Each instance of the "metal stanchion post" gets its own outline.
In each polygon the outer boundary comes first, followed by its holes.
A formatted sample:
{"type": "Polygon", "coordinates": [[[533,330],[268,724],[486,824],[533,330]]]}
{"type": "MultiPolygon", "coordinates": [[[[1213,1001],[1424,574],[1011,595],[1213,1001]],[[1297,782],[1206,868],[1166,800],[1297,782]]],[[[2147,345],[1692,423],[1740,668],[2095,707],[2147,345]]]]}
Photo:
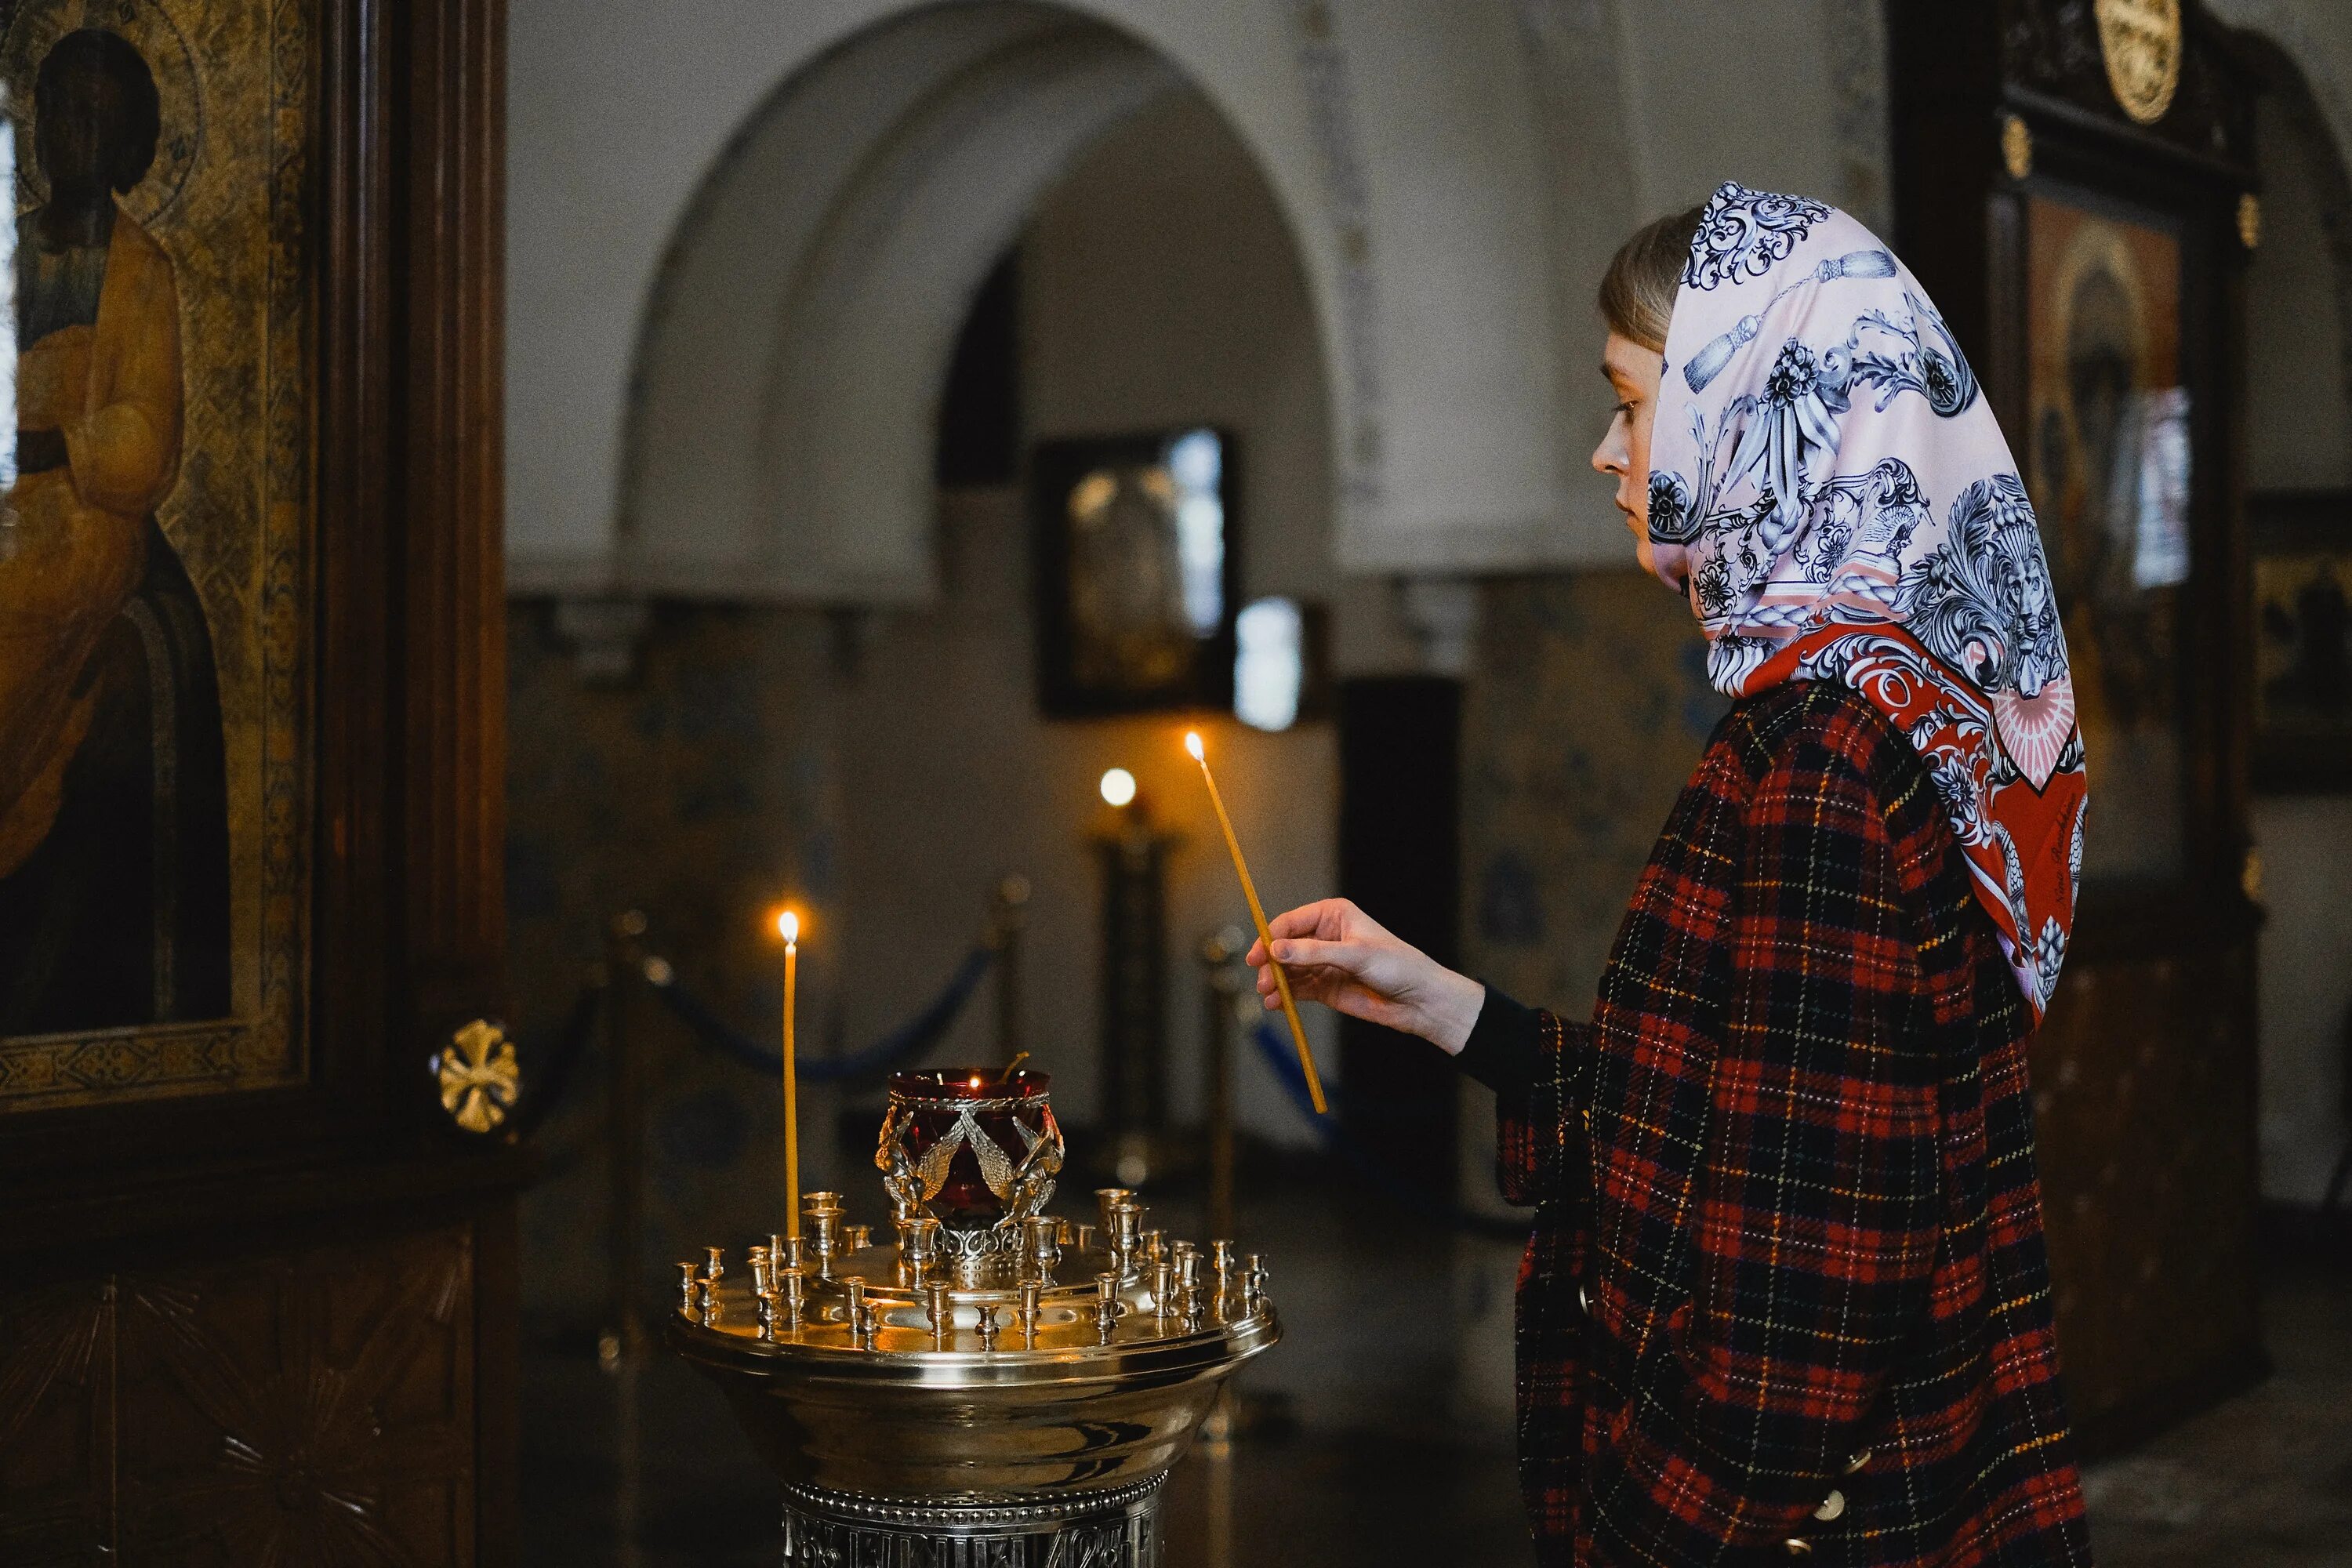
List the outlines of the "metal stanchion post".
{"type": "Polygon", "coordinates": [[[1028,878],[1017,872],[1003,876],[993,893],[990,937],[994,947],[997,1052],[999,1060],[1009,1063],[1025,1052],[1022,986],[1022,942],[1025,920],[1025,905],[1033,891],[1028,878]]]}
{"type": "Polygon", "coordinates": [[[641,1344],[643,1330],[636,1301],[642,1215],[643,1080],[632,1016],[641,960],[637,944],[647,928],[644,913],[632,910],[613,917],[606,932],[606,963],[611,981],[607,999],[609,1190],[608,1282],[605,1332],[600,1343],[600,1359],[609,1366],[633,1357],[641,1344]]]}
{"type": "Polygon", "coordinates": [[[600,1363],[616,1376],[614,1415],[615,1473],[614,1503],[615,1561],[624,1568],[638,1568],[643,1557],[638,1544],[641,1506],[641,1420],[639,1380],[644,1363],[644,1328],[636,1300],[636,1276],[641,1250],[645,1076],[631,1014],[642,977],[639,942],[647,928],[645,914],[633,909],[614,917],[607,928],[608,1155],[610,1162],[608,1326],[599,1343],[600,1363]]]}
{"type": "Polygon", "coordinates": [[[1232,1072],[1232,1051],[1237,1001],[1244,985],[1236,963],[1247,950],[1248,937],[1240,928],[1228,926],[1203,939],[1199,951],[1202,972],[1204,1095],[1208,1173],[1207,1227],[1210,1237],[1231,1237],[1234,1233],[1234,1173],[1235,1156],[1232,1072]]]}
{"type": "MultiPolygon", "coordinates": [[[[1234,1235],[1235,1148],[1232,1065],[1234,1036],[1244,980],[1236,963],[1247,950],[1250,936],[1239,927],[1227,926],[1203,939],[1198,951],[1202,973],[1202,1048],[1208,1188],[1205,1216],[1210,1238],[1229,1238],[1234,1235]]],[[[1211,1563],[1222,1563],[1231,1559],[1231,1444],[1239,1422],[1237,1388],[1229,1383],[1203,1424],[1204,1445],[1210,1467],[1211,1563]]]]}

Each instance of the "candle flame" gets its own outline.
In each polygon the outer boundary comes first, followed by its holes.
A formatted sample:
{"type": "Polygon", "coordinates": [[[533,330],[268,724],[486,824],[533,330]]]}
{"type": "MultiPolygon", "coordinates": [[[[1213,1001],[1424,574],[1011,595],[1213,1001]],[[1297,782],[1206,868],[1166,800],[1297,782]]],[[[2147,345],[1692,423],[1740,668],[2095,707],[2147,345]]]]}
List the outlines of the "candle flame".
{"type": "Polygon", "coordinates": [[[1189,753],[1197,761],[1206,762],[1203,743],[1197,731],[1187,731],[1184,740],[1184,745],[1189,753]]]}
{"type": "Polygon", "coordinates": [[[779,913],[776,920],[776,925],[779,934],[788,944],[796,943],[800,930],[799,916],[793,911],[787,910],[779,913]]]}
{"type": "Polygon", "coordinates": [[[1115,807],[1125,807],[1135,799],[1137,793],[1137,782],[1131,773],[1125,769],[1114,767],[1103,773],[1099,784],[1099,792],[1104,801],[1115,807]]]}

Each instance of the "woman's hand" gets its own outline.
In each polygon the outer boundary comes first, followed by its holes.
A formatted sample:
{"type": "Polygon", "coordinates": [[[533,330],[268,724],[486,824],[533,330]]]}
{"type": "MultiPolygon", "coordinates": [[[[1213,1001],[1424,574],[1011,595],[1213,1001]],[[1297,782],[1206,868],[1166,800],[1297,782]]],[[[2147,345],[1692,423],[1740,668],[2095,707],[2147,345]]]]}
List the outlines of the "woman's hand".
{"type": "MultiPolygon", "coordinates": [[[[1267,922],[1275,940],[1272,959],[1281,963],[1297,999],[1319,1001],[1336,1011],[1425,1038],[1453,1055],[1466,1043],[1485,1000],[1484,985],[1448,969],[1385,930],[1349,900],[1331,898],[1286,911],[1267,922]]],[[[1280,1007],[1279,993],[1264,942],[1253,944],[1245,961],[1257,969],[1256,986],[1267,1011],[1280,1007]]]]}

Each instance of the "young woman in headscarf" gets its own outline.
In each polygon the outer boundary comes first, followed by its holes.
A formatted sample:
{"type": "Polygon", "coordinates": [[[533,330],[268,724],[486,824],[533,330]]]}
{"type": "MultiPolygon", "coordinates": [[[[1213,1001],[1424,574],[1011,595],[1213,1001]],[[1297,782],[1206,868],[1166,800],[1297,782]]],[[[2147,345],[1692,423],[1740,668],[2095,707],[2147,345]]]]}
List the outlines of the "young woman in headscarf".
{"type": "MultiPolygon", "coordinates": [[[[1638,882],[1588,1021],[1532,1010],[1425,957],[1341,900],[1306,905],[1272,921],[1274,951],[1302,995],[1429,1039],[1497,1092],[1504,1193],[1537,1210],[1517,1298],[1521,1482],[1545,1564],[2087,1565],[2090,1557],[2053,1342],[2025,1047],[2054,986],[2074,913],[2086,792],[2065,654],[2035,521],[1997,423],[1932,302],[1882,243],[1849,216],[1820,203],[1724,185],[1703,208],[1642,229],[1619,252],[1600,291],[1616,414],[1592,463],[1614,482],[1641,563],[1686,600],[1706,637],[1711,683],[1732,699],[1638,882]]],[[[1262,944],[1249,955],[1273,1006],[1262,944]]]]}

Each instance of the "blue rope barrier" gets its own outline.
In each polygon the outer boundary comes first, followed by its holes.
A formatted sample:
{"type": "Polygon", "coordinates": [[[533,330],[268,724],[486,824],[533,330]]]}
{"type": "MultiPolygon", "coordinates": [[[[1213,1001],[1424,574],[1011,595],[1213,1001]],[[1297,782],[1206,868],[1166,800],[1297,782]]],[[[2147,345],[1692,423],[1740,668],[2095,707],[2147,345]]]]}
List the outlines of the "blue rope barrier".
{"type": "Polygon", "coordinates": [[[584,986],[575,1000],[553,1045],[545,1048],[545,1063],[535,1062],[543,1048],[528,1042],[518,1041],[518,1055],[537,1069],[523,1076],[527,1089],[509,1123],[516,1137],[527,1140],[561,1102],[569,1087],[573,1068],[584,1053],[605,997],[607,983],[600,978],[584,986]]]}
{"type": "MultiPolygon", "coordinates": [[[[1525,1240],[1531,1227],[1530,1222],[1477,1213],[1430,1193],[1424,1186],[1402,1176],[1348,1135],[1336,1116],[1317,1115],[1304,1076],[1286,1032],[1277,1032],[1269,1020],[1260,1020],[1248,1031],[1263,1058],[1327,1154],[1338,1159],[1391,1202],[1455,1230],[1502,1239],[1525,1240]]],[[[1345,1102],[1344,1085],[1327,1085],[1327,1099],[1336,1109],[1345,1102]]]]}
{"type": "MultiPolygon", "coordinates": [[[[969,951],[936,997],[919,1014],[866,1049],[841,1058],[800,1055],[796,1065],[802,1083],[836,1082],[874,1075],[909,1060],[937,1041],[954,1022],[994,960],[995,949],[982,942],[969,951]]],[[[772,1075],[782,1074],[782,1050],[767,1048],[724,1021],[677,978],[674,966],[659,957],[647,957],[643,965],[645,976],[657,996],[702,1044],[746,1067],[772,1075]]]]}

